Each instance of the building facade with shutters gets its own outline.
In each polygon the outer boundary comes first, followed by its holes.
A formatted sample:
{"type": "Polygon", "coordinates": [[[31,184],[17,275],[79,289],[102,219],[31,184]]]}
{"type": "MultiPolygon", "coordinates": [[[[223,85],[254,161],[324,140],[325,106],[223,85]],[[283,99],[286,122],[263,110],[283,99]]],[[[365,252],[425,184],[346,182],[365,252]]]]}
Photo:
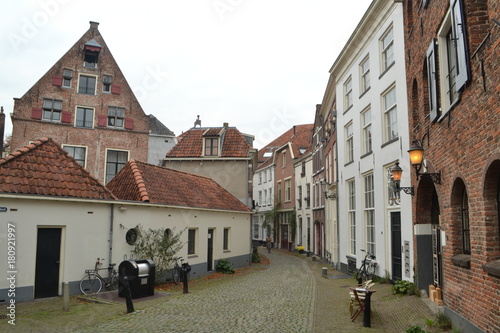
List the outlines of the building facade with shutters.
{"type": "Polygon", "coordinates": [[[405,172],[412,173],[415,195],[413,214],[416,245],[416,280],[420,289],[427,289],[431,285],[442,290],[441,301],[445,314],[461,332],[500,332],[500,326],[500,127],[500,24],[499,19],[500,5],[499,1],[446,0],[404,1],[405,35],[405,50],[411,139],[425,150],[419,176],[410,168],[403,168],[405,172]]]}
{"type": "MultiPolygon", "coordinates": [[[[150,119],[144,112],[100,33],[96,22],[90,22],[90,29],[20,98],[15,98],[14,108],[11,117],[13,126],[11,148],[14,151],[41,137],[51,137],[57,142],[102,183],[107,183],[131,157],[143,161],[148,161],[150,125],[150,119]]],[[[175,137],[173,133],[168,133],[169,142],[159,149],[164,154],[173,146],[175,137]]],[[[150,162],[158,165],[158,160],[150,162]]]]}

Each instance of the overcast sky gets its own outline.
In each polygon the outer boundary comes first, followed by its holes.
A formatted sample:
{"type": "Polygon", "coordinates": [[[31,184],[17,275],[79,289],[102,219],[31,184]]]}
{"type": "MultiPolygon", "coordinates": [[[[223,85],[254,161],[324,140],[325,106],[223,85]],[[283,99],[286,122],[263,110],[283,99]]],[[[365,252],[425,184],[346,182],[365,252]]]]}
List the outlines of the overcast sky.
{"type": "Polygon", "coordinates": [[[327,84],[329,70],[370,4],[372,0],[187,0],[137,1],[16,0],[3,2],[0,6],[0,55],[2,62],[0,74],[0,103],[6,111],[6,135],[12,132],[10,117],[13,107],[13,98],[20,97],[44,74],[50,69],[89,28],[89,21],[99,22],[99,30],[146,113],[154,115],[177,135],[191,128],[198,114],[204,126],[221,126],[225,121],[245,133],[255,136],[255,147],[260,148],[296,124],[314,123],[315,104],[320,104],[327,84]]]}

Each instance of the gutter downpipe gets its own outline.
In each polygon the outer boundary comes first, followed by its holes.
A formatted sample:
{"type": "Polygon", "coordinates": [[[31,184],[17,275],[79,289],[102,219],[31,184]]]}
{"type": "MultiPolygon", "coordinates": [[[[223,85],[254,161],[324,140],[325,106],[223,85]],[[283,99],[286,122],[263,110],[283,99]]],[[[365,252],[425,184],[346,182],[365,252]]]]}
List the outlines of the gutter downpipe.
{"type": "Polygon", "coordinates": [[[113,243],[113,239],[114,219],[114,203],[111,203],[110,206],[110,218],[109,237],[108,241],[109,245],[109,259],[108,264],[112,264],[112,255],[113,243]]]}
{"type": "MultiPolygon", "coordinates": [[[[335,265],[337,270],[340,270],[340,236],[339,227],[340,223],[339,218],[339,202],[338,189],[339,191],[338,182],[339,177],[338,170],[338,163],[335,163],[336,169],[335,171],[336,179],[335,178],[337,196],[336,201],[336,210],[335,214],[336,222],[336,235],[337,233],[336,242],[336,265],[335,265]]],[[[336,141],[335,143],[335,157],[337,160],[338,154],[338,145],[336,141]]]]}

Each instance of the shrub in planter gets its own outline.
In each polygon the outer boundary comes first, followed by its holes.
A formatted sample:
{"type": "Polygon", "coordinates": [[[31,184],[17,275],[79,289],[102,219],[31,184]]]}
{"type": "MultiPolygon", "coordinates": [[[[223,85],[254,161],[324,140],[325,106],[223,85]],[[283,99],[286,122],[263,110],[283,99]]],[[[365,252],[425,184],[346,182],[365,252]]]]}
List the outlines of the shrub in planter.
{"type": "Polygon", "coordinates": [[[216,271],[219,272],[226,274],[231,274],[235,273],[235,271],[233,267],[233,265],[229,260],[225,259],[219,259],[216,266],[216,271]]]}

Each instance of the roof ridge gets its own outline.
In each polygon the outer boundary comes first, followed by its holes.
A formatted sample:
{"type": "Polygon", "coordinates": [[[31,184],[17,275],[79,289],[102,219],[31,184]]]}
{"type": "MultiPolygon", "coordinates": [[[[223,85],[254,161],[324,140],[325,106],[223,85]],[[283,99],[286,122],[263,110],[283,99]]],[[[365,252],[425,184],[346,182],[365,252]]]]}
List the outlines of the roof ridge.
{"type": "Polygon", "coordinates": [[[133,161],[137,164],[142,164],[147,166],[171,171],[178,173],[185,174],[191,176],[193,176],[208,179],[213,180],[212,178],[205,176],[192,173],[180,170],[169,168],[162,166],[156,165],[141,161],[135,160],[133,161]]]}
{"type": "Polygon", "coordinates": [[[139,168],[135,159],[131,159],[129,162],[133,177],[138,188],[139,193],[141,200],[141,201],[148,202],[150,201],[150,198],[141,172],[139,168]]]}
{"type": "Polygon", "coordinates": [[[16,158],[35,149],[36,148],[49,141],[49,138],[48,139],[47,137],[36,140],[20,149],[19,149],[5,157],[0,159],[0,164],[2,164],[6,162],[16,158]]]}

